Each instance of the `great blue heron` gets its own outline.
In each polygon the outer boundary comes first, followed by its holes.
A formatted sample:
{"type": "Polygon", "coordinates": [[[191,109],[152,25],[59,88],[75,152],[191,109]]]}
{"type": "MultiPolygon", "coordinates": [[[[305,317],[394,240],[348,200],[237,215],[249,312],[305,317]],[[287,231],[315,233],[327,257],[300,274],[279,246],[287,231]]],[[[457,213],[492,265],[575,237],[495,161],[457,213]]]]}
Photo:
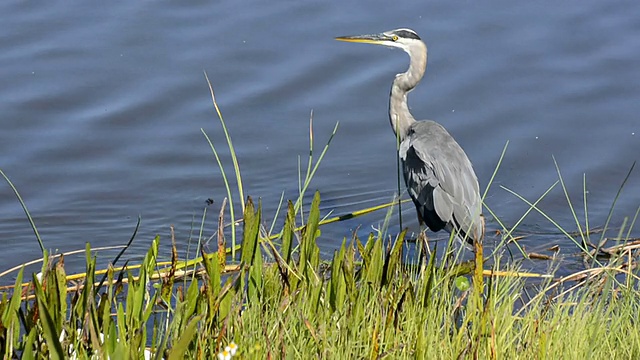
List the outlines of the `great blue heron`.
{"type": "Polygon", "coordinates": [[[470,243],[480,244],[484,235],[484,221],[478,181],[470,161],[464,151],[442,125],[430,120],[416,121],[410,112],[407,101],[407,94],[419,83],[425,72],[427,61],[427,47],[414,30],[404,28],[371,35],[343,36],[335,38],[340,41],[375,44],[402,49],[409,54],[410,60],[409,70],[395,76],[391,89],[389,104],[389,117],[393,131],[400,140],[399,155],[402,161],[404,176],[408,192],[416,207],[420,223],[424,223],[434,232],[444,229],[450,233],[454,232],[460,239],[470,243]]]}

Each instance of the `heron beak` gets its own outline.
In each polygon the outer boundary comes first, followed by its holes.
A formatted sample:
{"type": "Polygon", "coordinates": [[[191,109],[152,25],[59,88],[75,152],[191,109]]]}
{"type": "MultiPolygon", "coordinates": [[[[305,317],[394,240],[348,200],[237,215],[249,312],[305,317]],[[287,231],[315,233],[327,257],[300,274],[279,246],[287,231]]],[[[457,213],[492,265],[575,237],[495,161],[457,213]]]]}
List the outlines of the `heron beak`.
{"type": "Polygon", "coordinates": [[[340,36],[335,38],[335,40],[347,42],[361,43],[378,44],[384,44],[385,42],[392,41],[390,37],[382,33],[380,34],[369,34],[365,35],[345,36],[340,36]]]}

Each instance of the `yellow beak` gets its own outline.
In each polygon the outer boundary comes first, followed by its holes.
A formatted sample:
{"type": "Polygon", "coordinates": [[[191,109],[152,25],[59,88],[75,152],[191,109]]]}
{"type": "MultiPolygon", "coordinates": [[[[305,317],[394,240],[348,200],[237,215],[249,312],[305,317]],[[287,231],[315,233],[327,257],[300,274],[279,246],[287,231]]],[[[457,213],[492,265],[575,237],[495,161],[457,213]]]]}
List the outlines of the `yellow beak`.
{"type": "Polygon", "coordinates": [[[383,34],[369,34],[365,35],[345,36],[336,37],[335,40],[347,42],[360,43],[378,44],[382,44],[386,42],[393,41],[390,37],[383,34]]]}

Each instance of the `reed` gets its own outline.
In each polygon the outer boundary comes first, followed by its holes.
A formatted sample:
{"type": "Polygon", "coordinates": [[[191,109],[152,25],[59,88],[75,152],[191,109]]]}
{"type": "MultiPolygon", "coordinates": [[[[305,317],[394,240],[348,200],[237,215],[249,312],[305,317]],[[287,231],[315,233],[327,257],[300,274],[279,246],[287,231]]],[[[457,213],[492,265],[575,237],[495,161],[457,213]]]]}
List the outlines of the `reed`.
{"type": "Polygon", "coordinates": [[[0,341],[3,357],[45,358],[102,357],[213,358],[226,351],[240,358],[288,357],[351,358],[578,358],[588,355],[632,358],[640,353],[640,337],[634,327],[639,314],[638,271],[629,267],[628,260],[640,246],[617,249],[609,264],[559,279],[549,277],[538,279],[534,296],[529,296],[526,287],[530,286],[515,268],[496,256],[491,269],[485,269],[485,287],[468,286],[470,275],[460,275],[460,268],[437,265],[436,256],[426,254],[424,241],[408,243],[403,232],[391,241],[380,232],[371,233],[366,240],[355,235],[343,241],[330,260],[322,260],[317,244],[320,224],[320,195],[316,192],[302,230],[297,230],[294,205],[289,202],[279,248],[261,235],[262,208],[249,197],[245,205],[240,263],[222,267],[217,259],[203,252],[202,261],[193,273],[177,272],[179,261],[174,251],[169,271],[159,276],[159,237],[155,238],[137,271],[109,268],[104,286],[97,289],[95,258],[87,244],[85,277],[80,286],[69,287],[63,256],[51,261],[45,256],[41,275],[31,277],[27,287],[23,287],[23,270],[18,271],[13,289],[3,292],[0,303],[0,341]],[[423,260],[418,263],[404,255],[412,245],[423,260]],[[479,309],[471,299],[480,297],[484,306],[479,309]]]}

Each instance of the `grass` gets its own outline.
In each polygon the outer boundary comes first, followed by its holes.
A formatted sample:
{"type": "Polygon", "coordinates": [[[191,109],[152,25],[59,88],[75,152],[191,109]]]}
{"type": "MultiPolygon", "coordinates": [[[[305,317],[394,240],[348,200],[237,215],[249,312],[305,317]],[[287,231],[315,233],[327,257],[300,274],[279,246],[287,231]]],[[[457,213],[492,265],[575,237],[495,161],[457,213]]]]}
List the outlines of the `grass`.
{"type": "MultiPolygon", "coordinates": [[[[316,159],[314,153],[313,128],[310,120],[310,150],[306,167],[300,164],[299,191],[295,200],[286,202],[284,193],[274,220],[283,213],[284,225],[265,224],[261,203],[244,196],[238,160],[209,83],[213,101],[231,152],[242,214],[236,212],[232,187],[213,143],[206,137],[222,172],[228,199],[220,208],[216,253],[206,253],[201,245],[206,240],[199,235],[195,252],[180,260],[171,234],[171,261],[159,262],[160,236],[153,239],[142,263],[116,266],[117,258],[108,269],[96,269],[96,258],[89,244],[85,248],[86,273],[68,275],[64,265],[65,255],[51,256],[44,249],[40,274],[25,275],[23,267],[0,275],[16,274],[14,286],[0,288],[0,355],[4,358],[192,358],[205,359],[230,357],[243,358],[488,358],[637,358],[640,354],[640,334],[636,329],[640,311],[639,274],[636,267],[640,241],[630,237],[638,213],[609,240],[603,234],[597,244],[591,244],[586,197],[584,225],[576,214],[557,165],[559,180],[533,202],[506,188],[530,207],[513,226],[506,226],[487,208],[501,227],[502,240],[490,255],[476,245],[474,262],[441,261],[423,236],[409,243],[404,232],[389,237],[385,226],[361,240],[356,234],[347,235],[330,260],[321,258],[317,243],[322,225],[387,207],[387,225],[395,202],[341,216],[320,217],[320,194],[316,192],[307,210],[303,206],[306,192],[338,126],[316,159]],[[517,243],[512,233],[531,211],[539,212],[575,242],[585,258],[585,269],[565,277],[526,273],[500,255],[509,243],[517,243]],[[560,183],[577,226],[579,242],[538,207],[538,203],[560,183]],[[231,244],[227,247],[225,233],[231,236],[231,244]],[[232,221],[225,225],[226,213],[232,221]]],[[[15,187],[2,172],[21,203],[37,237],[37,229],[15,187]]],[[[506,151],[505,146],[492,180],[506,151]]]]}
{"type": "MultiPolygon", "coordinates": [[[[232,342],[237,346],[239,358],[291,357],[300,358],[582,358],[586,356],[636,358],[640,353],[640,334],[635,330],[640,308],[638,292],[638,273],[624,267],[623,256],[606,267],[593,269],[567,278],[540,280],[534,294],[530,294],[529,285],[523,278],[488,273],[483,288],[465,285],[468,279],[452,269],[436,264],[436,257],[426,255],[424,242],[406,243],[403,232],[392,242],[373,232],[365,242],[355,236],[343,242],[330,261],[322,261],[317,245],[320,196],[316,192],[303,231],[296,231],[294,208],[290,202],[279,248],[260,234],[262,218],[260,207],[249,198],[245,206],[240,264],[222,267],[217,257],[204,254],[202,263],[191,272],[180,275],[175,271],[179,262],[175,253],[168,273],[153,282],[152,275],[158,272],[159,237],[154,240],[138,271],[109,269],[104,287],[94,296],[97,284],[95,261],[88,246],[86,250],[87,268],[83,286],[68,290],[63,256],[52,262],[45,256],[42,277],[33,276],[26,288],[22,286],[23,271],[18,272],[12,294],[4,293],[0,305],[3,355],[30,358],[65,358],[74,354],[82,358],[93,354],[100,357],[140,357],[145,352],[167,358],[213,358],[232,342]],[[403,253],[413,245],[423,260],[418,263],[408,261],[403,253]],[[483,307],[477,307],[471,299],[481,296],[483,307]],[[621,275],[627,277],[625,282],[616,278],[621,275]],[[296,238],[299,246],[293,251],[296,238]]],[[[493,268],[517,271],[495,258],[493,268]]]]}

